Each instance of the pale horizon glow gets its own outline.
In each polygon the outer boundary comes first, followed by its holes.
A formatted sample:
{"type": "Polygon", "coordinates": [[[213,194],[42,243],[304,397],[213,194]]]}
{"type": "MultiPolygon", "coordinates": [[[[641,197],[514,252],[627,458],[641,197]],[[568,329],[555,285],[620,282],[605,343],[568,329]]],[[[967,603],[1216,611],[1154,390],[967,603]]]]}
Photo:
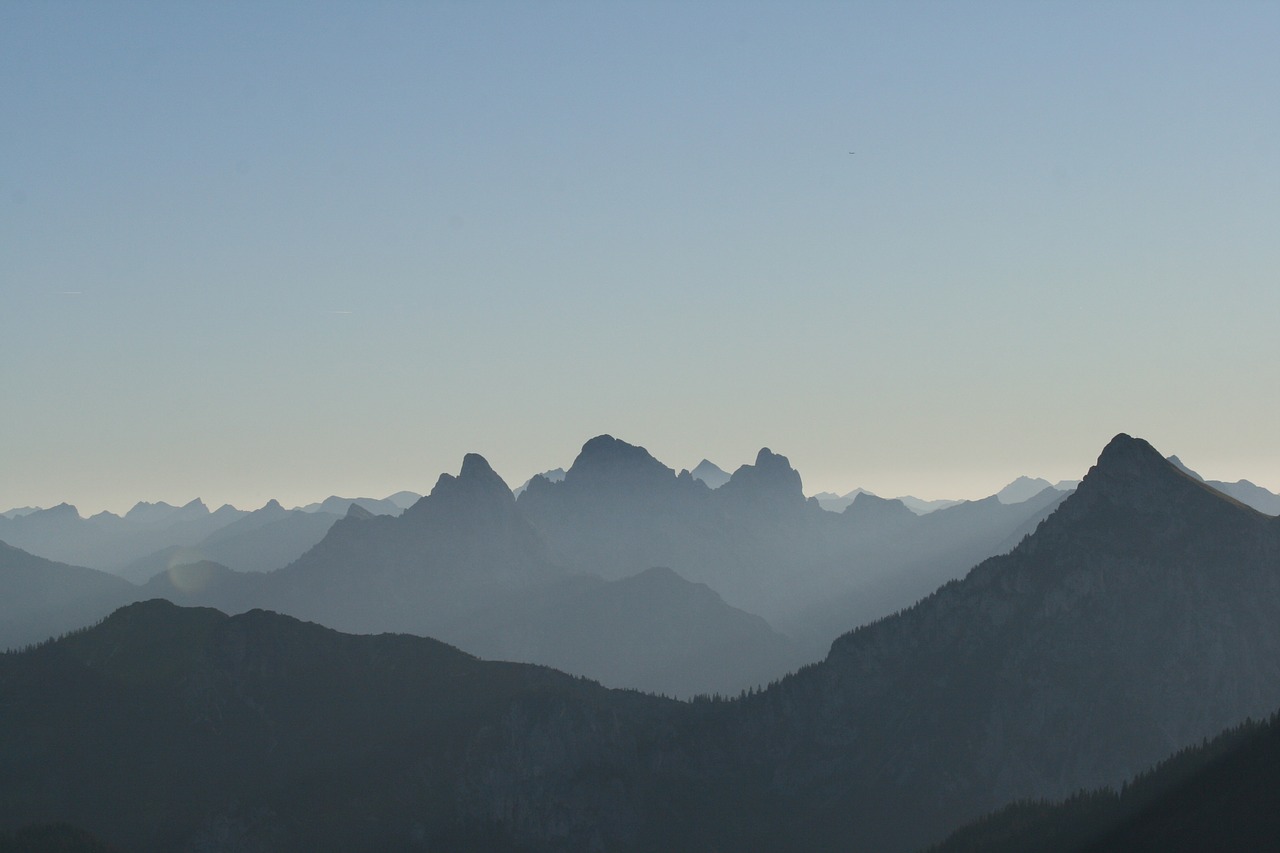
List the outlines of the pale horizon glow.
{"type": "Polygon", "coordinates": [[[148,501],[302,505],[332,495],[379,497],[404,489],[425,493],[468,452],[480,452],[511,485],[573,460],[584,441],[603,432],[642,446],[677,471],[706,457],[730,472],[767,446],[791,459],[810,494],[865,488],[885,497],[982,498],[1019,476],[1079,479],[1116,432],[1142,437],[1211,479],[1246,480],[1279,492],[1280,282],[1280,5],[1267,3],[650,3],[14,3],[0,4],[0,235],[0,508],[73,503],[86,515],[148,501]]]}

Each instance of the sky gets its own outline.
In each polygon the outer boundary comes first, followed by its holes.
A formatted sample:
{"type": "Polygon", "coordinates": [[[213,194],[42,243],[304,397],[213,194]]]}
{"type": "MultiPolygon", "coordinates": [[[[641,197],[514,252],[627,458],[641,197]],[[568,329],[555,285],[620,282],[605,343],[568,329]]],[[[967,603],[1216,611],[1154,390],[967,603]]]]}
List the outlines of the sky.
{"type": "Polygon", "coordinates": [[[866,488],[884,496],[983,497],[1020,475],[1078,479],[1116,432],[1142,436],[1212,479],[1248,479],[1280,492],[1280,108],[1280,3],[1083,3],[47,2],[0,3],[0,508],[73,502],[86,514],[143,500],[256,506],[429,488],[477,451],[511,484],[572,461],[584,441],[603,432],[643,446],[676,470],[706,458],[731,471],[766,446],[791,458],[809,493],[866,488]]]}

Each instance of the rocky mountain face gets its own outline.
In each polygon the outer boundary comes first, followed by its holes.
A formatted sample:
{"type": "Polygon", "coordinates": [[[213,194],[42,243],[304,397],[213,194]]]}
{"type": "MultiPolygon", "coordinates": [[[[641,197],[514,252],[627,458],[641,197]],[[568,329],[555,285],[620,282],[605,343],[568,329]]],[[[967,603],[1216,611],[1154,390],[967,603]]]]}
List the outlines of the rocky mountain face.
{"type": "Polygon", "coordinates": [[[936,839],[947,828],[1015,798],[1062,797],[1081,788],[1115,785],[1173,752],[1280,705],[1280,522],[1235,502],[1178,471],[1143,441],[1121,435],[1109,444],[1075,493],[1009,554],[990,558],[914,607],[840,638],[822,665],[805,670],[748,704],[759,706],[775,763],[776,793],[805,814],[805,824],[825,828],[824,845],[843,838],[849,849],[907,850],[936,839]]]}

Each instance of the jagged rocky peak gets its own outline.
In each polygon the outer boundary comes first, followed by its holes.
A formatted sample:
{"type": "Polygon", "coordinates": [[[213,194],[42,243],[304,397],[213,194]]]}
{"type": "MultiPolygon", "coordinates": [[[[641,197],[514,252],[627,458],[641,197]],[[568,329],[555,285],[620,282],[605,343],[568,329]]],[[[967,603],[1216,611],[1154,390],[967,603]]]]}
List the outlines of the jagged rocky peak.
{"type": "Polygon", "coordinates": [[[800,502],[804,501],[802,482],[799,472],[792,468],[787,457],[772,452],[768,447],[759,450],[754,464],[740,466],[733,474],[724,487],[729,493],[750,492],[797,498],[800,502]]]}
{"type": "Polygon", "coordinates": [[[567,486],[610,487],[632,488],[652,483],[675,482],[676,472],[655,459],[645,448],[631,444],[606,434],[591,439],[584,444],[579,454],[565,475],[564,481],[567,486]]]}
{"type": "Polygon", "coordinates": [[[458,476],[442,473],[428,496],[420,500],[404,513],[406,517],[419,517],[444,511],[453,512],[503,508],[514,505],[514,498],[507,484],[492,468],[483,456],[468,452],[464,457],[458,476]]]}

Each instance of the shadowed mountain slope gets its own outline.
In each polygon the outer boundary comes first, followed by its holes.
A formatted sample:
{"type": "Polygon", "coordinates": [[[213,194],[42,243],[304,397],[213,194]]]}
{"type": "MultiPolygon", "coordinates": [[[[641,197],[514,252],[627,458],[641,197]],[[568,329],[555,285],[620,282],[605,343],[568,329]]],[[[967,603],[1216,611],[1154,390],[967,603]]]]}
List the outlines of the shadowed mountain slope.
{"type": "Polygon", "coordinates": [[[92,623],[118,607],[136,599],[137,588],[125,581],[97,570],[49,561],[0,541],[0,650],[22,646],[92,623]]]}
{"type": "Polygon", "coordinates": [[[625,769],[668,736],[664,722],[674,703],[638,694],[619,693],[540,667],[481,662],[437,641],[405,636],[356,637],[260,611],[235,617],[153,601],[123,608],[97,627],[25,654],[0,656],[0,753],[6,757],[0,804],[0,831],[31,823],[69,822],[121,848],[138,851],[196,849],[319,850],[499,849],[588,849],[593,838],[638,839],[652,833],[617,793],[635,784],[625,769]],[[594,762],[602,764],[602,775],[583,771],[594,762]]]}
{"type": "Polygon", "coordinates": [[[1121,788],[1081,793],[1054,805],[1044,801],[1017,803],[956,832],[929,853],[1020,853],[1031,849],[1043,853],[1209,853],[1224,850],[1273,850],[1280,846],[1280,717],[1274,716],[1266,723],[1248,723],[1167,759],[1121,788]]]}
{"type": "Polygon", "coordinates": [[[865,627],[838,639],[823,665],[802,671],[768,696],[781,779],[818,797],[796,806],[808,811],[805,822],[831,833],[811,839],[819,846],[844,838],[854,849],[905,850],[937,839],[947,827],[1019,797],[1062,797],[1081,788],[1115,785],[1170,753],[1280,704],[1280,523],[1213,491],[1168,465],[1147,443],[1121,434],[1108,445],[1077,491],[1009,555],[993,557],[904,613],[865,627]]]}

